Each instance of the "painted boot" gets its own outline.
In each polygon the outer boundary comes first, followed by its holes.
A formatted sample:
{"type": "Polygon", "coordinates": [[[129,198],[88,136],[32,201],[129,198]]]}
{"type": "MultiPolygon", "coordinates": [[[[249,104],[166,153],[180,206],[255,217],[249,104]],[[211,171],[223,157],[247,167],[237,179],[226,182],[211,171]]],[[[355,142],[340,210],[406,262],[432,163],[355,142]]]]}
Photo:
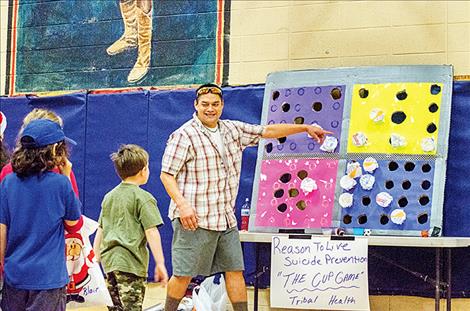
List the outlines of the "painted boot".
{"type": "Polygon", "coordinates": [[[152,32],[152,12],[147,13],[143,12],[140,8],[137,8],[138,15],[138,57],[136,62],[134,66],[128,76],[128,82],[133,83],[137,82],[143,78],[147,73],[149,69],[151,54],[152,32]]]}
{"type": "Polygon", "coordinates": [[[123,52],[123,51],[137,47],[137,28],[138,30],[137,15],[136,0],[132,0],[124,2],[120,1],[120,9],[124,24],[124,32],[122,36],[110,46],[107,48],[106,52],[110,55],[114,55],[123,52]]]}

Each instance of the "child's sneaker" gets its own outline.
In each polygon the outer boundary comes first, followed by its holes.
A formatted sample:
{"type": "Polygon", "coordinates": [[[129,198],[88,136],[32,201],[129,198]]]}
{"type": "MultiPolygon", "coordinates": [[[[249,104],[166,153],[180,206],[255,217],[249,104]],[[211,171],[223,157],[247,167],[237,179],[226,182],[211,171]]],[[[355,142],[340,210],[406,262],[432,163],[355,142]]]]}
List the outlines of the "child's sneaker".
{"type": "Polygon", "coordinates": [[[144,311],[163,311],[164,309],[164,305],[160,303],[156,305],[148,308],[144,309],[144,311]]]}
{"type": "Polygon", "coordinates": [[[194,305],[191,297],[184,297],[181,301],[178,307],[177,311],[190,311],[192,310],[194,305]]]}

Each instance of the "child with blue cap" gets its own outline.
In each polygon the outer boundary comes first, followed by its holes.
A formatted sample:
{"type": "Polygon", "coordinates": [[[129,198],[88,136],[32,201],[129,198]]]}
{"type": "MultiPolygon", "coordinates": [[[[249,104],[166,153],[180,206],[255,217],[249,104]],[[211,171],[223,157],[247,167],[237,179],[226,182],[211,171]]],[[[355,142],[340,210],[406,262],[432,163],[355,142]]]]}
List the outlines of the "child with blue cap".
{"type": "Polygon", "coordinates": [[[14,173],[5,177],[0,186],[0,262],[4,268],[4,286],[1,307],[5,310],[39,310],[62,311],[66,306],[66,291],[65,286],[68,282],[68,274],[66,269],[64,227],[70,232],[77,224],[81,215],[81,204],[72,189],[69,179],[65,176],[51,171],[57,165],[64,171],[71,171],[71,165],[67,158],[67,149],[66,142],[76,144],[66,137],[60,125],[50,120],[41,119],[32,121],[24,128],[18,145],[12,156],[11,161],[14,173]]]}

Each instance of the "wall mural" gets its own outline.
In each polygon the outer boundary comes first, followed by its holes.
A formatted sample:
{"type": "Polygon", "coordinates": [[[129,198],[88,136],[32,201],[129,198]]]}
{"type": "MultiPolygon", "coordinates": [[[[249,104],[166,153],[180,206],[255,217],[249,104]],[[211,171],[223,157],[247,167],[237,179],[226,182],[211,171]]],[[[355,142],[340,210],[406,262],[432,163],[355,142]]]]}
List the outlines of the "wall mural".
{"type": "Polygon", "coordinates": [[[230,0],[198,1],[124,0],[108,1],[87,1],[79,0],[57,1],[31,0],[10,0],[8,8],[8,32],[5,93],[11,95],[38,92],[48,92],[69,90],[125,88],[131,87],[188,85],[209,82],[224,83],[228,76],[228,45],[230,0]]]}

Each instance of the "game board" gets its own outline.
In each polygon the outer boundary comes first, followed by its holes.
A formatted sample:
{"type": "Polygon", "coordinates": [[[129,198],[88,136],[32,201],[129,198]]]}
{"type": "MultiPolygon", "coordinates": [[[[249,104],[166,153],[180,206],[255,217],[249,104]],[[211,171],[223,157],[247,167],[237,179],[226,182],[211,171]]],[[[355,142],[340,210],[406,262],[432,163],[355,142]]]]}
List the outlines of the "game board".
{"type": "Polygon", "coordinates": [[[450,119],[450,103],[452,87],[452,68],[448,66],[387,66],[375,67],[341,68],[273,73],[267,77],[262,115],[262,124],[288,123],[301,124],[315,124],[331,132],[323,146],[318,144],[305,133],[274,139],[263,140],[258,151],[250,223],[250,231],[277,232],[281,229],[314,232],[341,232],[361,234],[439,235],[442,228],[443,199],[450,119]]]}

